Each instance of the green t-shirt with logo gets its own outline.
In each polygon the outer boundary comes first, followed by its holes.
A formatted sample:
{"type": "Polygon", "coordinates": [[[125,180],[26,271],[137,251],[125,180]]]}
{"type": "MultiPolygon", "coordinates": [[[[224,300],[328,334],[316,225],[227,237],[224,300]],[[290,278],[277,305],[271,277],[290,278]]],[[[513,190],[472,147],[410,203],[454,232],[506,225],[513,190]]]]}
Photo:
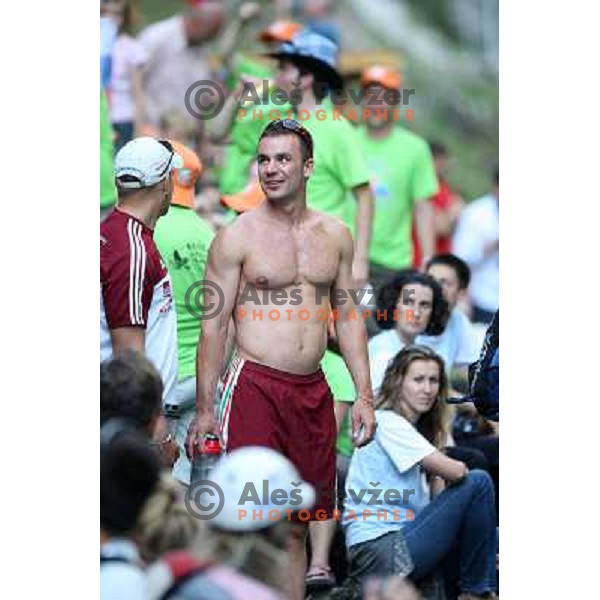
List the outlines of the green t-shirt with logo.
{"type": "Polygon", "coordinates": [[[428,144],[422,137],[399,126],[395,126],[388,137],[383,139],[374,139],[367,136],[366,127],[358,127],[358,136],[372,173],[371,185],[375,198],[375,207],[370,252],[370,261],[390,269],[400,269],[412,266],[413,259],[412,238],[411,234],[415,201],[430,197],[438,191],[438,185],[433,161],[428,144]]]}
{"type": "Polygon", "coordinates": [[[171,276],[177,319],[178,354],[179,371],[178,375],[179,381],[195,376],[197,343],[201,330],[201,322],[186,309],[185,302],[186,292],[190,286],[204,278],[209,247],[215,235],[211,227],[192,210],[181,206],[172,205],[167,214],[158,220],[154,233],[154,240],[171,276]]]}
{"type": "Polygon", "coordinates": [[[114,153],[113,140],[113,131],[109,115],[108,107],[105,95],[101,90],[100,99],[100,208],[106,208],[111,207],[116,203],[117,193],[114,177],[113,158],[114,153]]]}
{"type": "MultiPolygon", "coordinates": [[[[335,402],[344,402],[353,403],[355,400],[355,387],[352,378],[343,358],[334,352],[327,350],[321,362],[321,367],[331,391],[335,402]]],[[[349,410],[341,426],[337,441],[337,452],[348,457],[352,456],[354,448],[351,438],[351,425],[350,412],[349,410]]]]}

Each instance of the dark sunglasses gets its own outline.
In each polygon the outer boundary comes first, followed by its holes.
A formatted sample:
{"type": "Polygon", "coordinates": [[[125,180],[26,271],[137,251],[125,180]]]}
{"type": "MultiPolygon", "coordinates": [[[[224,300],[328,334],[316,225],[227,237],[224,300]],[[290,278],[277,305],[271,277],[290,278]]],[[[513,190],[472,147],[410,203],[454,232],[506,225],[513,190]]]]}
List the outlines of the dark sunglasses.
{"type": "Polygon", "coordinates": [[[165,139],[159,139],[158,142],[167,149],[170,153],[170,157],[165,167],[161,172],[159,176],[162,178],[168,171],[172,163],[175,154],[175,150],[171,142],[165,139]]]}

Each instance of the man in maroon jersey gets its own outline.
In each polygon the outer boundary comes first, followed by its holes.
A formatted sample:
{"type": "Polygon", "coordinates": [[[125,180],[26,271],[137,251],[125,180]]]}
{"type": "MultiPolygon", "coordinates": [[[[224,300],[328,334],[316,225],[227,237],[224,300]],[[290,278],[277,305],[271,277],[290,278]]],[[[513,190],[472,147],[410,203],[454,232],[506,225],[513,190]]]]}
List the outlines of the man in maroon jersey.
{"type": "Polygon", "coordinates": [[[175,310],[173,306],[170,277],[153,239],[153,230],[158,219],[169,210],[173,188],[171,173],[173,168],[182,166],[182,161],[169,142],[142,136],[131,141],[120,150],[115,159],[115,175],[118,193],[118,205],[100,225],[100,356],[103,361],[125,349],[138,351],[146,355],[159,371],[164,385],[165,403],[174,392],[177,377],[177,342],[175,310]]]}

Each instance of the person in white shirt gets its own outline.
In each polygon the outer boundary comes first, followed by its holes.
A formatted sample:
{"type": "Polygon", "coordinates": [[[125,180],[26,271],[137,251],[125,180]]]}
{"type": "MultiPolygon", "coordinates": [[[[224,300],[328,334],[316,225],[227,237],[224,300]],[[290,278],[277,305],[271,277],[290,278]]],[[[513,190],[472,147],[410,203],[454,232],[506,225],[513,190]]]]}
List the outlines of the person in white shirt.
{"type": "Polygon", "coordinates": [[[404,575],[418,583],[433,572],[447,556],[456,553],[460,563],[458,572],[447,573],[449,578],[458,580],[461,600],[496,598],[496,525],[492,482],[488,474],[480,470],[469,471],[462,462],[447,457],[442,451],[446,436],[446,415],[447,379],[442,359],[429,348],[413,345],[402,350],[393,360],[383,381],[376,411],[378,426],[373,442],[354,452],[346,483],[346,499],[342,521],[345,531],[352,579],[362,584],[371,576],[404,575]]]}
{"type": "Polygon", "coordinates": [[[237,14],[221,34],[222,26],[225,19],[224,2],[209,0],[188,0],[186,12],[149,25],[139,34],[138,39],[148,58],[144,71],[143,83],[147,101],[147,117],[149,125],[158,128],[164,115],[175,112],[183,119],[188,129],[189,139],[179,140],[192,147],[196,146],[204,123],[187,110],[185,100],[187,91],[197,82],[204,80],[210,82],[202,87],[198,86],[191,88],[203,98],[198,101],[201,108],[217,101],[216,81],[211,82],[216,76],[212,55],[226,62],[240,40],[243,27],[259,14],[260,6],[253,2],[245,2],[239,8],[237,14]],[[212,49],[207,44],[214,42],[212,49]]]}
{"type": "Polygon", "coordinates": [[[473,321],[488,324],[499,306],[499,173],[497,168],[494,174],[492,192],[468,204],[461,214],[453,239],[453,249],[455,254],[464,260],[469,265],[472,275],[469,296],[473,311],[473,321]]]}
{"type": "Polygon", "coordinates": [[[185,12],[150,25],[139,33],[138,39],[148,58],[144,71],[143,83],[147,101],[147,116],[150,125],[158,127],[162,115],[170,109],[177,109],[182,116],[187,118],[191,126],[197,129],[200,123],[187,113],[184,101],[187,88],[196,81],[210,79],[211,71],[206,43],[218,36],[223,20],[223,7],[221,2],[198,2],[196,6],[190,5],[185,12]]]}
{"type": "Polygon", "coordinates": [[[466,295],[471,276],[469,267],[463,260],[452,254],[440,254],[433,257],[426,266],[426,272],[430,275],[439,283],[450,310],[450,316],[447,324],[442,334],[437,336],[420,335],[415,342],[429,347],[436,351],[444,359],[447,373],[454,371],[462,379],[466,380],[469,365],[478,359],[480,347],[474,328],[467,317],[457,306],[460,299],[466,295]]]}
{"type": "Polygon", "coordinates": [[[383,331],[369,340],[368,347],[371,381],[374,393],[377,394],[389,363],[402,348],[415,342],[420,334],[439,335],[443,332],[449,317],[448,305],[443,296],[442,289],[435,279],[427,274],[412,270],[405,270],[400,272],[380,290],[377,305],[377,323],[383,331]]]}

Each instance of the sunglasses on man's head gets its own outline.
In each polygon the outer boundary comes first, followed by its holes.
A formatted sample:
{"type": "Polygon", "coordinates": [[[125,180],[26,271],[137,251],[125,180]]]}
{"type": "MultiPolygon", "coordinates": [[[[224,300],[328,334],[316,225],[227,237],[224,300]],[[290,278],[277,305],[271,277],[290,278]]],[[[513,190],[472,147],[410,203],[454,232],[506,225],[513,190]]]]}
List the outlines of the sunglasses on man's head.
{"type": "Polygon", "coordinates": [[[312,155],[313,142],[311,135],[305,127],[297,121],[292,119],[283,119],[281,120],[272,122],[268,127],[273,130],[284,129],[298,134],[304,141],[309,149],[311,157],[312,155]]]}

